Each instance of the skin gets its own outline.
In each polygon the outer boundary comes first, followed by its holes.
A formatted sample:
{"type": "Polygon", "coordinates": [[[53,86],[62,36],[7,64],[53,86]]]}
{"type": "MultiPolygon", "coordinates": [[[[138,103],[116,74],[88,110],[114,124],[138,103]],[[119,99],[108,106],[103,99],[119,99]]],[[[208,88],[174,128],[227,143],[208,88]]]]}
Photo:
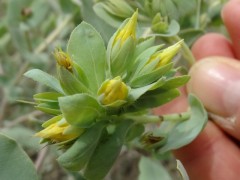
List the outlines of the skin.
{"type": "Polygon", "coordinates": [[[159,114],[186,110],[187,104],[186,102],[187,92],[191,92],[199,97],[208,111],[213,115],[209,117],[213,121],[209,121],[201,134],[190,144],[174,152],[174,154],[183,164],[186,169],[190,179],[197,180],[228,180],[238,180],[240,173],[240,151],[239,147],[240,133],[240,46],[240,0],[230,0],[224,7],[222,11],[222,18],[230,36],[229,40],[222,35],[214,33],[207,34],[198,39],[191,49],[197,61],[190,70],[191,79],[187,86],[187,91],[183,89],[183,95],[171,104],[166,105],[159,109],[155,109],[155,113],[159,114]]]}

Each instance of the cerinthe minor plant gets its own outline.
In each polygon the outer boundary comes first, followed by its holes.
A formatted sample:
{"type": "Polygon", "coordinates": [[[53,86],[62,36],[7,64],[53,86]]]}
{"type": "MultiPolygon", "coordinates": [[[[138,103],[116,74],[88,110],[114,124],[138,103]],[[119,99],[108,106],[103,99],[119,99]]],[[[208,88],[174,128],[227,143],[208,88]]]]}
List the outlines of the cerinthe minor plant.
{"type": "Polygon", "coordinates": [[[192,141],[199,133],[205,124],[207,117],[206,113],[198,99],[192,95],[189,96],[189,103],[191,107],[187,113],[158,116],[150,114],[151,108],[160,106],[176,98],[180,94],[177,88],[187,83],[190,77],[186,75],[176,75],[179,67],[174,67],[173,58],[180,52],[183,40],[165,49],[163,45],[155,45],[155,36],[145,38],[137,37],[136,33],[138,12],[135,12],[132,17],[124,21],[112,37],[106,48],[100,34],[90,25],[83,22],[74,29],[71,35],[65,52],[57,48],[54,53],[57,66],[57,73],[56,78],[38,69],[29,70],[24,75],[50,87],[51,91],[35,94],[34,98],[37,109],[54,116],[42,125],[43,129],[35,135],[42,138],[42,143],[53,144],[59,147],[62,153],[57,160],[64,168],[73,171],[81,171],[85,178],[91,180],[104,178],[119,154],[123,145],[130,145],[154,153],[161,153],[184,146],[192,141]],[[144,126],[149,123],[159,124],[151,131],[146,131],[144,126]]]}

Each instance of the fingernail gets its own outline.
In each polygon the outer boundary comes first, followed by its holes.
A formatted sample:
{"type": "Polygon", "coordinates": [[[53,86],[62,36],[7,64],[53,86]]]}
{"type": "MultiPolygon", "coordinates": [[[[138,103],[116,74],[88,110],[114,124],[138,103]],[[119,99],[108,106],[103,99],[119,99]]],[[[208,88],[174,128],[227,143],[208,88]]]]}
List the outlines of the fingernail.
{"type": "Polygon", "coordinates": [[[192,68],[190,72],[191,79],[188,85],[188,91],[193,93],[197,95],[202,101],[207,110],[218,115],[228,117],[233,116],[239,111],[240,105],[240,62],[227,58],[213,57],[211,58],[207,58],[195,64],[192,68]]]}

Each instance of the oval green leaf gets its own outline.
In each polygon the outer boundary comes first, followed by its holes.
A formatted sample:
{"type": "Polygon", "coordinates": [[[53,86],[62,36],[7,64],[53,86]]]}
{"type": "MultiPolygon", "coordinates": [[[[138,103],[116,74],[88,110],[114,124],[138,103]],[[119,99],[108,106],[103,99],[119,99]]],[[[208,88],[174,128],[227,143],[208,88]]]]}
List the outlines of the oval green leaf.
{"type": "Polygon", "coordinates": [[[8,138],[8,137],[1,134],[0,135],[0,179],[5,180],[11,180],[15,179],[22,180],[37,180],[39,179],[37,173],[31,160],[28,156],[18,144],[12,139],[8,138]]]}

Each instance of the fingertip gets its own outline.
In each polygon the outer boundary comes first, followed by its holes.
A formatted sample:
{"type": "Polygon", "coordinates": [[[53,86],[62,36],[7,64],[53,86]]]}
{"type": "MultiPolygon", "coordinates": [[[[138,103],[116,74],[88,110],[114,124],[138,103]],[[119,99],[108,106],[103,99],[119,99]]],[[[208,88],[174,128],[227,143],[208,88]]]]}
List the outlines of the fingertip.
{"type": "Polygon", "coordinates": [[[209,33],[199,38],[194,44],[192,48],[192,52],[195,58],[198,60],[208,57],[213,56],[220,56],[234,58],[234,55],[233,50],[231,46],[231,44],[228,39],[227,39],[222,35],[215,33],[209,33]]]}
{"type": "Polygon", "coordinates": [[[240,59],[240,30],[240,20],[239,22],[240,16],[240,1],[238,0],[231,0],[230,2],[229,0],[223,8],[222,13],[222,18],[224,22],[232,40],[234,51],[236,58],[240,59]]]}

